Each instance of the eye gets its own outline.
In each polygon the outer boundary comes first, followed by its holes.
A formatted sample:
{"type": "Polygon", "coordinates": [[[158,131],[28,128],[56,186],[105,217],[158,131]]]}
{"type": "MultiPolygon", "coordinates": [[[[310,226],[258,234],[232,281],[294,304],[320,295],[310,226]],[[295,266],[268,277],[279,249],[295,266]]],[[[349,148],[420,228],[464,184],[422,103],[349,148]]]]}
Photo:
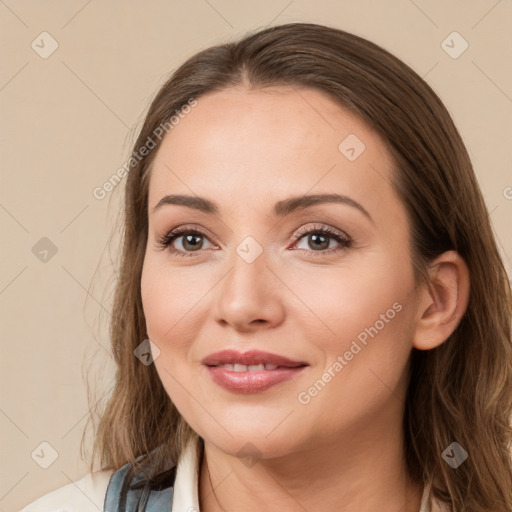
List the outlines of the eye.
{"type": "Polygon", "coordinates": [[[320,225],[312,228],[300,230],[296,237],[299,242],[305,239],[306,243],[309,247],[313,247],[313,250],[302,247],[298,248],[305,250],[309,254],[317,253],[319,255],[324,255],[334,253],[349,248],[352,243],[351,237],[328,226],[320,225]],[[333,240],[338,243],[338,247],[334,247],[329,243],[333,240]]]}
{"type": "Polygon", "coordinates": [[[157,246],[161,249],[169,248],[170,252],[183,256],[195,256],[194,253],[200,251],[203,247],[203,241],[200,239],[207,239],[206,235],[196,229],[178,228],[173,230],[157,240],[157,246]],[[182,239],[181,242],[182,249],[175,249],[172,245],[177,239],[182,239]]]}
{"type": "MultiPolygon", "coordinates": [[[[301,247],[297,249],[305,250],[308,254],[315,254],[320,256],[337,252],[349,248],[352,243],[351,237],[328,226],[321,225],[317,225],[312,228],[301,229],[295,237],[296,242],[309,237],[308,244],[312,249],[301,247]],[[332,247],[330,241],[336,241],[338,246],[332,247]]],[[[183,256],[196,256],[203,248],[203,239],[208,240],[207,236],[197,229],[185,228],[178,228],[166,234],[157,240],[156,244],[159,249],[168,249],[171,253],[183,256]],[[182,239],[180,243],[182,248],[176,248],[171,244],[180,239],[182,239]]]]}

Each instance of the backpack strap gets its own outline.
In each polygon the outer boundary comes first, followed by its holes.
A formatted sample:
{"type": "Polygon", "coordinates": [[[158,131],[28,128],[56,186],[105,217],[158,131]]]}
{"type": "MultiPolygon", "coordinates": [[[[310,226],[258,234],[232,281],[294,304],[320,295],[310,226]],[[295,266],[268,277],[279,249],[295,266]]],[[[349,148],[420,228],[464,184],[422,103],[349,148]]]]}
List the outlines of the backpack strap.
{"type": "Polygon", "coordinates": [[[104,507],[104,512],[171,512],[174,489],[174,485],[176,474],[176,465],[149,480],[145,476],[142,471],[136,476],[129,462],[112,474],[109,483],[105,496],[104,507]]]}

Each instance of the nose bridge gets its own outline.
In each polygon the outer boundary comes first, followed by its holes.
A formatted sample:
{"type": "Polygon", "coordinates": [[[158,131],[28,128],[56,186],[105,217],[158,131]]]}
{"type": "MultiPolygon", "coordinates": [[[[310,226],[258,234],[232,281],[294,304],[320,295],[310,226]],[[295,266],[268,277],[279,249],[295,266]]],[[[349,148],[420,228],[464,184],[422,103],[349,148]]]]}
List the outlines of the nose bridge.
{"type": "Polygon", "coordinates": [[[231,259],[231,269],[226,279],[224,287],[224,293],[228,296],[233,296],[239,301],[245,302],[262,300],[267,283],[268,275],[268,270],[266,267],[268,263],[268,253],[260,243],[252,236],[247,236],[236,246],[231,259]]]}
{"type": "Polygon", "coordinates": [[[271,282],[276,279],[272,272],[266,267],[269,263],[269,253],[253,236],[246,236],[234,249],[230,262],[230,269],[220,285],[218,294],[216,298],[216,307],[218,319],[234,325],[240,328],[256,320],[274,322],[282,311],[282,307],[275,284],[271,282]]]}

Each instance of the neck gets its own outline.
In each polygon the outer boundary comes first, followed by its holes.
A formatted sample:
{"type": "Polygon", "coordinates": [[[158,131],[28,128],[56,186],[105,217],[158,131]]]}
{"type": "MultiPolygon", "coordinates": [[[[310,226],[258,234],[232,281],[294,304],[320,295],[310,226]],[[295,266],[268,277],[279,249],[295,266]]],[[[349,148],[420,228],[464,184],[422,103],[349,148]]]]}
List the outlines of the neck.
{"type": "Polygon", "coordinates": [[[356,510],[366,512],[378,510],[382,512],[419,512],[423,487],[413,482],[407,477],[403,455],[403,439],[401,426],[388,423],[388,428],[383,428],[384,423],[375,419],[366,429],[354,429],[341,435],[329,436],[329,439],[340,438],[338,443],[317,441],[308,448],[303,448],[281,457],[260,459],[252,466],[206,442],[205,443],[199,481],[200,508],[202,512],[226,512],[234,510],[275,512],[285,510],[301,512],[315,510],[345,512],[356,510]]]}

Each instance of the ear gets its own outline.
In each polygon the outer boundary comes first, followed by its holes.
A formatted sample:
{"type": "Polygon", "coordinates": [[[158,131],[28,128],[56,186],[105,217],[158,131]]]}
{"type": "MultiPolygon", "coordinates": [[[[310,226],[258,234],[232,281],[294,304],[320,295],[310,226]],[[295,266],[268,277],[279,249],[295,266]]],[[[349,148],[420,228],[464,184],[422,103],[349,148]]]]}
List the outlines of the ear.
{"type": "Polygon", "coordinates": [[[420,287],[418,298],[418,306],[412,346],[420,350],[428,350],[436,347],[443,343],[454,332],[466,310],[469,300],[470,280],[468,267],[460,255],[455,251],[447,251],[433,261],[428,270],[429,280],[420,287]]]}

